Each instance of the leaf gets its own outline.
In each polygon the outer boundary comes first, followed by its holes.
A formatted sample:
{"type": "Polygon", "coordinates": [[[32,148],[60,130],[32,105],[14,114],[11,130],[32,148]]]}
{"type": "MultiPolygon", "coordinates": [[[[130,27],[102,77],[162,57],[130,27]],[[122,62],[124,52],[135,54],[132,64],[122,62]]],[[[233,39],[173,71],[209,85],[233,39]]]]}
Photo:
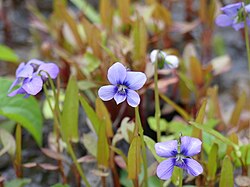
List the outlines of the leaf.
{"type": "Polygon", "coordinates": [[[162,94],[159,94],[162,99],[167,103],[173,107],[185,120],[190,120],[191,118],[187,112],[175,103],[172,101],[166,96],[162,94]]]}
{"type": "Polygon", "coordinates": [[[98,136],[97,153],[97,158],[98,164],[103,166],[108,167],[109,165],[109,146],[108,141],[107,137],[108,138],[106,134],[106,128],[104,123],[101,123],[99,129],[98,136]]]}
{"type": "Polygon", "coordinates": [[[99,15],[93,7],[89,4],[88,4],[86,0],[69,0],[84,13],[91,22],[95,23],[99,23],[101,22],[100,19],[99,15]]]}
{"type": "Polygon", "coordinates": [[[70,140],[76,142],[79,140],[78,131],[78,111],[79,107],[78,94],[78,90],[76,78],[75,76],[71,76],[67,87],[65,95],[65,99],[63,107],[62,115],[61,120],[61,129],[63,137],[65,141],[69,141],[70,140]]]}
{"type": "Polygon", "coordinates": [[[227,156],[225,156],[225,159],[224,157],[222,167],[220,180],[219,185],[219,187],[233,187],[234,185],[233,171],[233,167],[229,157],[227,156]]]}
{"type": "Polygon", "coordinates": [[[87,62],[88,63],[86,67],[85,67],[87,72],[90,73],[94,71],[94,70],[98,68],[101,62],[96,56],[91,53],[87,52],[84,54],[84,58],[87,62]]]}
{"type": "Polygon", "coordinates": [[[99,119],[97,115],[93,109],[82,96],[79,96],[80,102],[85,112],[92,124],[95,132],[97,135],[97,133],[99,129],[100,123],[99,119]]]}
{"type": "Polygon", "coordinates": [[[198,85],[202,85],[204,82],[203,74],[201,64],[200,62],[196,57],[192,56],[190,58],[189,64],[190,62],[190,73],[193,81],[198,85]]]}
{"type": "Polygon", "coordinates": [[[239,149],[238,145],[237,145],[227,138],[225,137],[221,134],[213,129],[210,128],[204,125],[201,125],[195,122],[189,122],[191,125],[204,131],[214,136],[218,139],[227,144],[233,146],[235,150],[239,150],[239,149]]]}
{"type": "Polygon", "coordinates": [[[41,146],[42,142],[42,117],[39,105],[38,103],[33,96],[28,97],[30,98],[25,98],[24,99],[22,95],[17,95],[14,97],[9,97],[7,96],[9,87],[12,83],[12,81],[8,80],[9,79],[0,78],[0,110],[0,115],[4,116],[8,118],[21,124],[34,138],[39,146],[41,146]]]}
{"type": "Polygon", "coordinates": [[[117,2],[118,8],[119,14],[120,12],[121,19],[123,23],[124,24],[125,24],[129,23],[130,19],[130,0],[116,0],[117,2]]]}
{"type": "Polygon", "coordinates": [[[245,92],[243,92],[240,96],[235,107],[230,119],[229,123],[234,126],[236,126],[237,125],[240,118],[240,115],[247,101],[247,97],[245,92]]]}
{"type": "Polygon", "coordinates": [[[98,87],[98,85],[91,81],[83,80],[82,81],[78,81],[78,86],[79,90],[83,91],[86,90],[87,90],[98,87]]]}
{"type": "Polygon", "coordinates": [[[64,184],[58,183],[51,186],[52,187],[71,187],[67,184],[64,184]]]}
{"type": "Polygon", "coordinates": [[[22,187],[30,183],[31,181],[31,179],[27,178],[23,178],[21,179],[14,179],[10,181],[6,182],[5,181],[4,187],[22,187]]]}
{"type": "Polygon", "coordinates": [[[210,154],[208,156],[207,171],[208,169],[208,179],[212,181],[216,180],[215,179],[216,172],[217,170],[217,166],[218,150],[218,144],[214,143],[212,146],[211,151],[210,149],[210,154]]]}
{"type": "Polygon", "coordinates": [[[114,8],[111,3],[110,0],[100,0],[100,6],[99,8],[101,20],[103,25],[105,26],[108,31],[108,32],[112,32],[112,28],[113,18],[114,8]]]}
{"type": "Polygon", "coordinates": [[[84,134],[83,134],[82,138],[82,142],[87,150],[90,154],[96,157],[97,155],[97,138],[95,134],[93,133],[86,133],[84,134]]]}
{"type": "Polygon", "coordinates": [[[13,136],[10,133],[4,129],[0,128],[0,141],[3,146],[3,149],[0,150],[0,157],[6,152],[7,152],[12,156],[10,157],[14,157],[15,156],[16,146],[15,140],[13,136]]]}
{"type": "Polygon", "coordinates": [[[106,128],[106,133],[108,138],[114,137],[113,136],[112,121],[111,121],[109,112],[108,111],[105,105],[100,98],[97,98],[96,101],[96,113],[99,118],[99,119],[103,121],[106,128]]]}
{"type": "Polygon", "coordinates": [[[170,11],[165,8],[167,7],[165,7],[159,3],[154,3],[155,8],[153,14],[153,16],[155,19],[164,21],[165,25],[167,26],[171,26],[172,22],[172,19],[170,11]]]}
{"type": "MultiPolygon", "coordinates": [[[[150,128],[156,132],[157,130],[155,117],[149,117],[147,120],[149,124],[150,128]]],[[[168,123],[165,119],[160,119],[160,131],[162,132],[166,132],[167,129],[169,124],[168,123]]]]}
{"type": "MultiPolygon", "coordinates": [[[[138,18],[136,22],[134,24],[133,31],[132,29],[132,34],[134,45],[134,59],[136,60],[140,60],[144,59],[146,55],[147,45],[148,38],[147,37],[147,32],[144,20],[142,19],[144,18],[138,18]]],[[[144,63],[144,60],[143,61],[144,63]]]]}
{"type": "Polygon", "coordinates": [[[131,179],[136,179],[138,176],[140,172],[141,160],[141,138],[139,136],[135,136],[133,139],[128,152],[128,178],[131,179]]]}
{"type": "Polygon", "coordinates": [[[4,45],[0,44],[0,61],[6,61],[11,62],[18,63],[19,59],[19,58],[14,51],[10,48],[4,45]]]}
{"type": "Polygon", "coordinates": [[[147,136],[144,135],[143,138],[144,136],[144,141],[146,144],[146,145],[150,151],[153,155],[156,160],[160,163],[161,162],[165,159],[161,157],[159,157],[156,153],[154,145],[155,147],[155,141],[151,138],[147,136]]]}
{"type": "MultiPolygon", "coordinates": [[[[200,109],[197,116],[195,121],[196,123],[200,123],[202,125],[204,120],[206,107],[207,101],[208,100],[204,100],[200,109]]],[[[199,129],[195,128],[194,127],[192,134],[192,136],[197,138],[201,138],[201,131],[199,129]]]]}

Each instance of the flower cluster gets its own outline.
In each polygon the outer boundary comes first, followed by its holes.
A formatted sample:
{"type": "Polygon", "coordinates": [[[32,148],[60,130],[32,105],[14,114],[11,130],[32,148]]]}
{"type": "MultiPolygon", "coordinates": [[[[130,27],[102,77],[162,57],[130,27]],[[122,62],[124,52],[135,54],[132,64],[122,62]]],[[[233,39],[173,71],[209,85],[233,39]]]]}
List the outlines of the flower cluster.
{"type": "Polygon", "coordinates": [[[155,145],[156,154],[162,157],[168,158],[168,159],[160,163],[157,168],[157,175],[160,179],[164,180],[168,180],[172,175],[173,170],[175,166],[179,167],[187,171],[188,174],[195,176],[197,176],[203,172],[203,169],[201,165],[195,160],[191,158],[193,156],[197,154],[201,151],[201,146],[202,142],[199,139],[186,136],[182,136],[184,137],[180,137],[179,142],[177,140],[173,140],[165,142],[157,143],[155,145]]]}
{"type": "Polygon", "coordinates": [[[103,86],[98,90],[98,94],[101,99],[105,101],[106,101],[113,99],[113,97],[117,104],[121,103],[127,99],[128,104],[133,107],[134,107],[138,106],[140,102],[140,98],[138,94],[135,90],[139,90],[145,84],[146,80],[147,79],[145,74],[141,72],[138,72],[128,71],[121,63],[117,62],[111,66],[108,70],[108,74],[107,77],[109,81],[112,85],[109,85],[103,86]]]}
{"type": "Polygon", "coordinates": [[[178,67],[179,63],[179,62],[178,58],[174,55],[169,55],[166,53],[160,50],[154,49],[156,50],[153,50],[150,54],[150,59],[152,63],[158,62],[158,65],[160,69],[164,68],[165,69],[174,69],[178,67]]]}
{"type": "Polygon", "coordinates": [[[59,69],[57,65],[53,63],[45,63],[42,61],[36,59],[32,59],[25,64],[24,62],[20,64],[16,71],[16,78],[9,89],[9,93],[17,84],[18,86],[21,82],[21,86],[17,89],[8,94],[8,96],[12,97],[16,95],[17,94],[25,94],[25,97],[28,97],[30,95],[35,95],[39,93],[42,89],[43,84],[48,78],[49,75],[51,79],[55,79],[59,73],[59,69]]]}
{"type": "Polygon", "coordinates": [[[224,27],[231,26],[237,31],[242,28],[244,28],[244,13],[246,13],[246,22],[249,27],[250,25],[250,19],[248,16],[250,12],[250,4],[249,4],[245,6],[243,2],[238,2],[240,3],[236,3],[225,6],[221,8],[221,12],[222,10],[224,14],[220,14],[216,19],[215,22],[218,26],[224,27]]]}

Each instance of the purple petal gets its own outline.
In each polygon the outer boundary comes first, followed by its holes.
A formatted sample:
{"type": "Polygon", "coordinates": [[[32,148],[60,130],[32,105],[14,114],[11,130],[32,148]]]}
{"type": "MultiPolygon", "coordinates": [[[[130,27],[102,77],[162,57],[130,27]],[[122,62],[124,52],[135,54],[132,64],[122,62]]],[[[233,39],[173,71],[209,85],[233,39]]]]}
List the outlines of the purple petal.
{"type": "Polygon", "coordinates": [[[172,175],[175,163],[175,158],[170,158],[168,159],[163,161],[158,165],[157,170],[157,175],[160,179],[164,180],[168,180],[172,175]]]}
{"type": "Polygon", "coordinates": [[[38,65],[44,64],[44,62],[40,60],[34,59],[32,59],[28,61],[27,64],[32,65],[32,64],[36,65],[40,66],[38,65]]]}
{"type": "Polygon", "coordinates": [[[118,92],[114,95],[114,100],[116,101],[117,105],[123,102],[123,100],[124,102],[127,97],[126,93],[124,94],[122,94],[118,92]]]}
{"type": "Polygon", "coordinates": [[[169,141],[157,143],[155,144],[155,148],[157,155],[159,155],[161,157],[172,157],[176,156],[178,147],[178,143],[177,140],[171,140],[169,141]]]}
{"type": "Polygon", "coordinates": [[[18,76],[18,75],[23,68],[24,68],[25,64],[23,61],[21,64],[20,63],[16,71],[16,76],[18,76]]]}
{"type": "Polygon", "coordinates": [[[193,176],[197,176],[199,175],[203,172],[203,168],[202,167],[196,160],[187,158],[184,158],[183,161],[185,163],[186,167],[185,170],[186,168],[187,173],[193,176]]]}
{"type": "Polygon", "coordinates": [[[26,93],[24,89],[21,87],[8,94],[9,97],[12,97],[18,94],[25,94],[26,93]]]}
{"type": "Polygon", "coordinates": [[[111,84],[115,85],[119,84],[123,84],[124,81],[126,77],[127,71],[125,67],[121,64],[121,63],[117,62],[111,66],[108,70],[108,79],[111,84]]]}
{"type": "Polygon", "coordinates": [[[16,78],[10,87],[8,91],[8,92],[12,90],[14,86],[18,85],[21,81],[20,77],[19,79],[18,77],[17,80],[16,78]]]}
{"type": "Polygon", "coordinates": [[[57,76],[59,72],[59,69],[57,65],[53,63],[44,63],[40,65],[38,71],[43,77],[48,78],[48,75],[44,72],[47,72],[52,79],[55,79],[57,76]]]}
{"type": "Polygon", "coordinates": [[[141,72],[136,72],[128,71],[126,77],[124,81],[124,85],[126,85],[129,89],[136,90],[140,89],[145,83],[147,79],[145,74],[141,72]]]}
{"type": "Polygon", "coordinates": [[[174,69],[178,67],[179,63],[179,62],[178,58],[174,55],[168,55],[165,59],[166,63],[165,61],[165,68],[168,69],[174,69]]]}
{"type": "Polygon", "coordinates": [[[250,4],[249,4],[245,6],[245,11],[248,13],[250,13],[250,4]]]}
{"type": "Polygon", "coordinates": [[[233,19],[225,14],[220,14],[222,15],[217,16],[215,21],[216,25],[223,27],[225,27],[229,26],[233,24],[233,19]]]}
{"type": "Polygon", "coordinates": [[[184,137],[181,137],[181,148],[180,150],[182,155],[187,156],[193,156],[197,154],[201,151],[201,146],[202,142],[199,139],[186,136],[182,136],[184,137]]]}
{"type": "Polygon", "coordinates": [[[26,78],[31,77],[34,71],[33,67],[30,65],[26,64],[25,66],[21,65],[20,68],[17,69],[16,73],[16,77],[19,78],[26,78]]]}
{"type": "Polygon", "coordinates": [[[241,29],[242,28],[244,28],[244,22],[238,22],[240,23],[236,23],[231,26],[237,31],[241,29]]]}
{"type": "Polygon", "coordinates": [[[42,89],[43,83],[42,78],[40,76],[36,76],[32,78],[25,81],[25,82],[22,86],[22,87],[27,93],[31,95],[35,95],[39,93],[42,89]]]}
{"type": "Polygon", "coordinates": [[[112,99],[116,93],[117,91],[117,87],[113,85],[106,85],[108,86],[103,86],[98,90],[98,94],[100,98],[104,101],[107,101],[112,99]]]}
{"type": "Polygon", "coordinates": [[[127,89],[127,100],[128,104],[132,107],[134,107],[138,106],[140,102],[140,98],[138,94],[138,93],[133,90],[129,89],[127,89]]]}
{"type": "Polygon", "coordinates": [[[237,3],[231,4],[230,4],[221,8],[221,12],[222,11],[226,14],[231,17],[235,17],[238,13],[239,10],[242,6],[242,2],[237,3]]]}

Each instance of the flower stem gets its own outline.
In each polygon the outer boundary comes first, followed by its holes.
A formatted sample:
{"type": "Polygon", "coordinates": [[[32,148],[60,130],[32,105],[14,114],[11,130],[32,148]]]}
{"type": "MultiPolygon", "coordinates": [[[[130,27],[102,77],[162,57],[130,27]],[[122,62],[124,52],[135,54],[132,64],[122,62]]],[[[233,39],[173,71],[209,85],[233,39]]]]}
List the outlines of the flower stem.
{"type": "MultiPolygon", "coordinates": [[[[250,71],[250,49],[249,42],[248,27],[246,17],[247,16],[246,13],[247,15],[246,11],[244,10],[243,14],[244,18],[244,24],[245,38],[246,45],[247,51],[248,65],[249,73],[250,71]]],[[[245,9],[245,5],[244,4],[244,9],[245,9]]]]}
{"type": "Polygon", "coordinates": [[[154,64],[155,65],[154,68],[154,86],[155,102],[155,116],[157,131],[157,142],[160,142],[161,140],[160,122],[160,118],[161,114],[160,109],[159,94],[158,85],[158,60],[156,60],[154,64]]]}
{"type": "Polygon", "coordinates": [[[182,187],[184,185],[182,184],[183,178],[183,169],[179,168],[179,187],[182,187]]]}
{"type": "Polygon", "coordinates": [[[21,167],[22,161],[22,154],[21,156],[22,150],[22,132],[21,125],[18,123],[17,122],[15,137],[16,135],[16,152],[14,164],[15,169],[16,173],[16,176],[19,178],[23,177],[22,176],[22,165],[21,167]]]}
{"type": "Polygon", "coordinates": [[[143,131],[143,130],[140,118],[139,109],[140,108],[136,107],[135,108],[136,123],[138,126],[139,134],[141,139],[142,151],[143,166],[144,172],[144,187],[147,187],[148,185],[148,178],[147,165],[148,167],[147,161],[146,148],[144,140],[143,131]]]}
{"type": "Polygon", "coordinates": [[[68,151],[73,161],[73,162],[75,165],[82,179],[85,183],[86,187],[91,187],[91,186],[88,181],[79,163],[78,162],[75,154],[71,144],[68,140],[66,143],[67,145],[68,151]]]}

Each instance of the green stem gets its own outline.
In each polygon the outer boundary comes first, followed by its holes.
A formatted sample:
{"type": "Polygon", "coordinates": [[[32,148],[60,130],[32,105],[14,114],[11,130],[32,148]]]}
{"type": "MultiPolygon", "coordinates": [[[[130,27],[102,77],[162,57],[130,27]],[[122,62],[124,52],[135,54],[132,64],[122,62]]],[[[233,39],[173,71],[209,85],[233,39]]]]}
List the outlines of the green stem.
{"type": "MultiPolygon", "coordinates": [[[[250,71],[250,52],[249,39],[248,30],[248,26],[246,20],[246,15],[247,17],[246,13],[247,15],[246,11],[244,10],[243,14],[244,18],[244,24],[245,38],[246,45],[247,51],[248,65],[249,73],[250,71]]],[[[244,8],[245,9],[245,5],[244,8]]]]}
{"type": "Polygon", "coordinates": [[[159,93],[158,86],[158,60],[156,60],[154,64],[155,65],[154,68],[154,86],[155,102],[155,116],[157,131],[157,142],[160,142],[161,140],[160,122],[161,111],[160,110],[159,93]]]}
{"type": "Polygon", "coordinates": [[[144,177],[144,186],[147,187],[148,185],[148,175],[147,168],[148,164],[147,161],[146,148],[144,140],[143,129],[140,118],[139,109],[140,108],[136,107],[135,108],[136,124],[138,124],[139,136],[140,134],[142,149],[142,157],[143,161],[144,177]]]}
{"type": "Polygon", "coordinates": [[[184,185],[182,184],[183,178],[183,169],[179,168],[179,187],[182,187],[184,185]]]}
{"type": "Polygon", "coordinates": [[[82,179],[85,183],[85,184],[87,187],[91,187],[91,186],[88,181],[80,165],[77,160],[76,156],[72,147],[72,146],[69,141],[66,142],[68,150],[68,151],[73,161],[73,162],[75,165],[82,179]]]}
{"type": "Polygon", "coordinates": [[[16,127],[16,134],[15,132],[16,140],[16,152],[14,166],[15,166],[16,174],[17,177],[20,178],[22,177],[22,154],[21,156],[22,150],[22,132],[21,125],[18,123],[16,127]]]}

